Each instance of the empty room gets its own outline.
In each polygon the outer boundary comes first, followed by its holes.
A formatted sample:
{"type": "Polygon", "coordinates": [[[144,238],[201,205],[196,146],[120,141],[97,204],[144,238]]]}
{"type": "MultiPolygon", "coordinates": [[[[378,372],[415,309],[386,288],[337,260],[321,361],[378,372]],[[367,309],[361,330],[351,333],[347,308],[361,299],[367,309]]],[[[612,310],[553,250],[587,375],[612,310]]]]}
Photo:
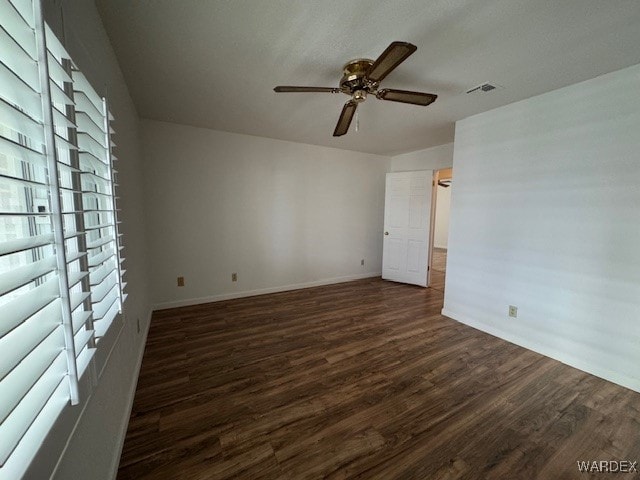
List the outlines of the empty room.
{"type": "Polygon", "coordinates": [[[332,1],[0,0],[0,480],[330,479],[527,479],[640,478],[640,1],[565,0],[332,1]]]}

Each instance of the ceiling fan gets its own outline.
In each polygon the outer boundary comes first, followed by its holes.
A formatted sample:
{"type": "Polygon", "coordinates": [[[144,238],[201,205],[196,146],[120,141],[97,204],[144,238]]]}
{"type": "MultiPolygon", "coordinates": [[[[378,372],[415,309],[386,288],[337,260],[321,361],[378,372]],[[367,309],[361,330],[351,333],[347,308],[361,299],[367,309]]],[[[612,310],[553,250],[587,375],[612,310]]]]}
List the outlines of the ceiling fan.
{"type": "Polygon", "coordinates": [[[343,93],[351,96],[351,100],[347,101],[343,108],[332,136],[341,136],[347,133],[350,125],[359,103],[365,101],[368,95],[375,95],[377,99],[405,103],[423,106],[427,106],[435,101],[438,96],[434,94],[393,89],[378,89],[381,81],[407,58],[417,50],[416,46],[410,43],[397,41],[391,43],[375,61],[368,59],[354,59],[345,64],[343,68],[343,75],[338,88],[326,87],[286,86],[276,86],[273,91],[280,93],[288,92],[299,93],[343,93]]]}

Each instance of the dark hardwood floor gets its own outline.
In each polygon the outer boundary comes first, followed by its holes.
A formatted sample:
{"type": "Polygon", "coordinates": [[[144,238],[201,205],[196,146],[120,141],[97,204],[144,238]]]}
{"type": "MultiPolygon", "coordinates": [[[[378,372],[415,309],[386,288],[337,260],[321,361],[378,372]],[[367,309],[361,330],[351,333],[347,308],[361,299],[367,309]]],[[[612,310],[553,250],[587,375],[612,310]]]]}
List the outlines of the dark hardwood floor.
{"type": "MultiPolygon", "coordinates": [[[[118,479],[304,479],[308,478],[445,479],[537,479],[610,478],[605,474],[579,474],[576,462],[594,460],[640,460],[640,395],[439,315],[443,292],[370,279],[342,284],[158,312],[154,314],[120,467],[118,479]]],[[[619,474],[615,478],[637,478],[637,474],[619,474]]]]}
{"type": "Polygon", "coordinates": [[[447,249],[433,247],[433,259],[431,269],[431,274],[430,287],[444,292],[445,286],[446,269],[447,249]]]}

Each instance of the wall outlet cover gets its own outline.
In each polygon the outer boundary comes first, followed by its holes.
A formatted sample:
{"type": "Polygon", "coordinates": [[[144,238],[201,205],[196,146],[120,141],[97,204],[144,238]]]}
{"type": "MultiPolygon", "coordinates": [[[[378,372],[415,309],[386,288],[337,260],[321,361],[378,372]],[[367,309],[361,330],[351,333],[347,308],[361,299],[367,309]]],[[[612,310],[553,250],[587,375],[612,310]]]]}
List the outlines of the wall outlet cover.
{"type": "Polygon", "coordinates": [[[517,318],[517,315],[518,309],[516,306],[510,305],[508,311],[509,317],[516,318],[517,318]]]}

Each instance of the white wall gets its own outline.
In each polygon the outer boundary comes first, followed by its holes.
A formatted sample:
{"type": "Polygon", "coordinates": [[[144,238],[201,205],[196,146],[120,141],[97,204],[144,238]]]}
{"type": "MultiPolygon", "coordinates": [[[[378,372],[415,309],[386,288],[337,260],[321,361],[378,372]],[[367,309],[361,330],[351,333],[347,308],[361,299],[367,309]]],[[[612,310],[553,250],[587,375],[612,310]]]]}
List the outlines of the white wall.
{"type": "Polygon", "coordinates": [[[380,274],[381,264],[385,174],[389,167],[389,158],[380,156],[159,122],[143,120],[142,137],[147,176],[145,198],[150,239],[153,303],[160,307],[176,306],[352,279],[380,274]],[[185,287],[177,287],[176,276],[185,276],[185,287]],[[232,272],[238,273],[238,282],[231,282],[232,272]]]}
{"type": "Polygon", "coordinates": [[[453,143],[450,143],[426,149],[395,156],[391,158],[391,172],[428,170],[438,170],[452,167],[453,163],[453,143]]]}
{"type": "Polygon", "coordinates": [[[439,248],[447,248],[448,244],[449,227],[450,219],[451,187],[446,188],[441,186],[437,186],[436,209],[436,213],[434,227],[434,247],[439,248]]]}
{"type": "Polygon", "coordinates": [[[456,128],[453,192],[444,314],[458,320],[591,373],[640,391],[640,69],[639,65],[459,121],[456,128]],[[519,307],[517,320],[507,317],[508,304],[519,307]]]}
{"type": "Polygon", "coordinates": [[[107,93],[115,117],[116,141],[118,145],[121,219],[124,237],[129,298],[124,307],[124,322],[118,320],[104,339],[96,357],[96,367],[102,371],[97,387],[91,392],[90,379],[85,374],[81,385],[89,395],[85,395],[80,405],[66,408],[24,477],[41,480],[49,477],[62,480],[77,479],[103,480],[115,478],[119,455],[127,425],[150,315],[150,304],[147,285],[148,270],[141,190],[142,178],[138,132],[138,117],[129,95],[117,62],[93,1],[65,0],[62,4],[57,0],[45,0],[46,20],[63,42],[76,63],[99,93],[107,93]],[[141,331],[136,331],[139,318],[141,331]]]}

